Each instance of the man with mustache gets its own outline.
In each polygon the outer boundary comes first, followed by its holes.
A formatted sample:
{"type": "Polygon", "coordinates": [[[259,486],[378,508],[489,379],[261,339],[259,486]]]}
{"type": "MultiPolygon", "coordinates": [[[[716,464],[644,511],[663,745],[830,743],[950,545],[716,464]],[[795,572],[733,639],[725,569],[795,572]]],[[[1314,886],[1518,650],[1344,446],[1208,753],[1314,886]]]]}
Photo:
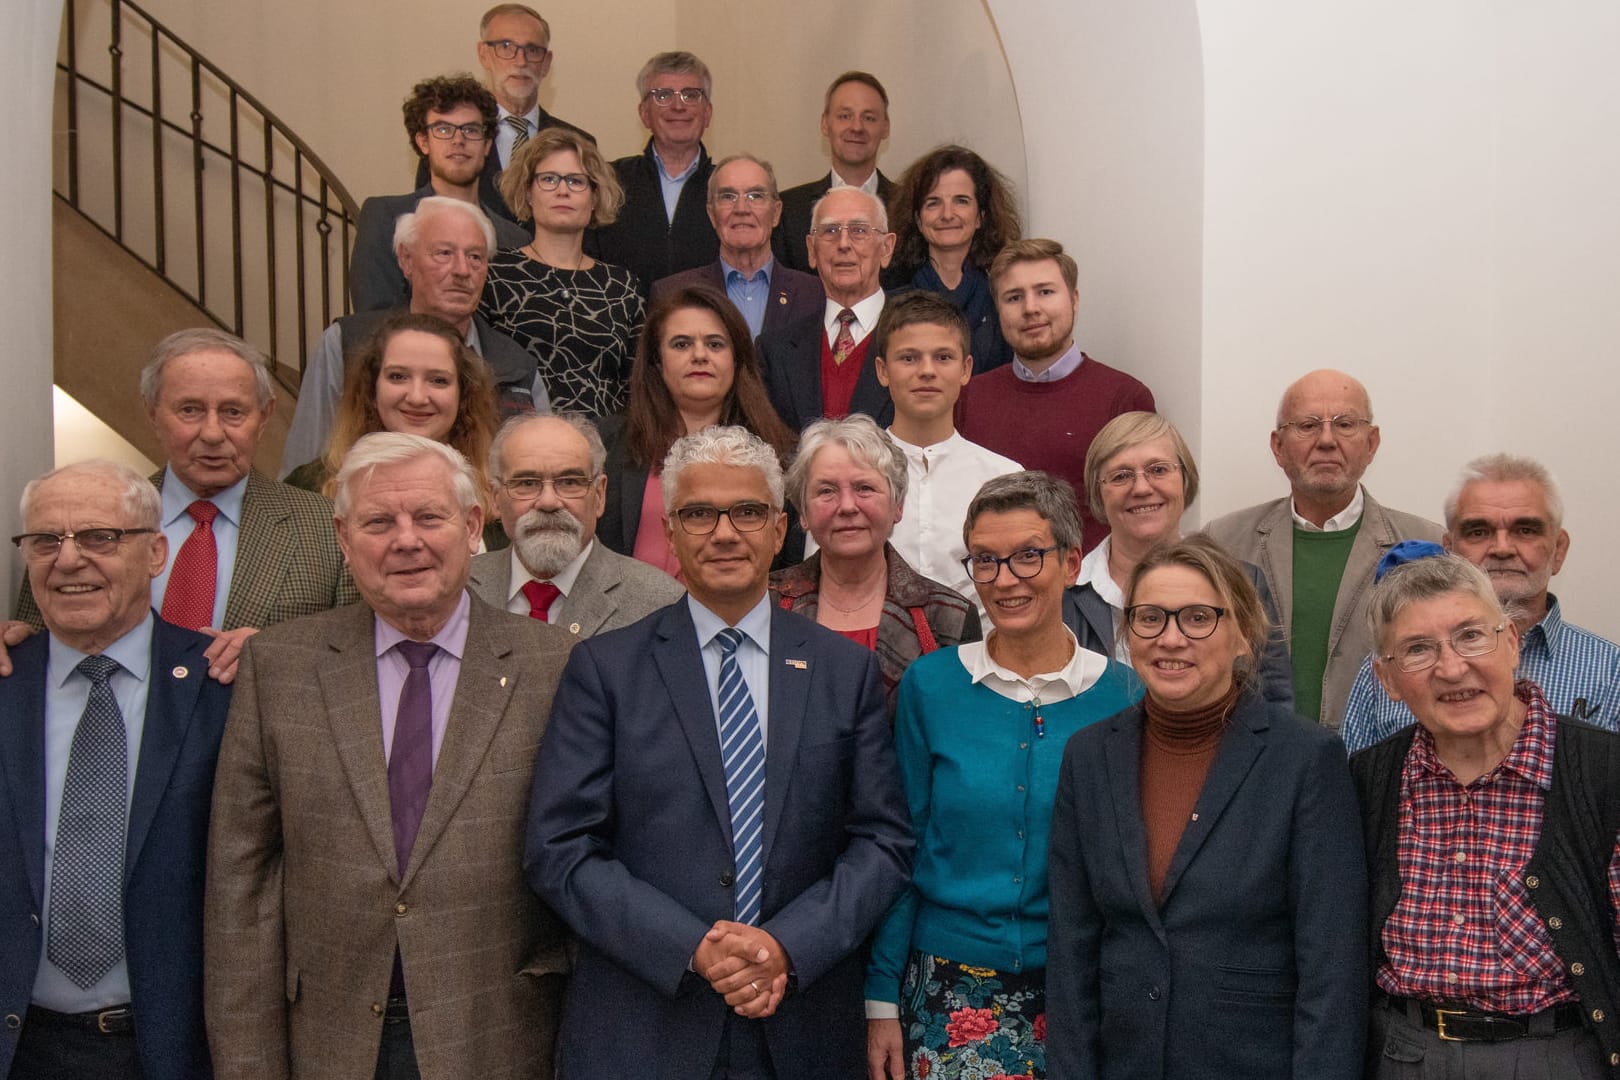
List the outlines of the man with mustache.
{"type": "Polygon", "coordinates": [[[578,414],[516,416],[501,428],[490,447],[489,469],[495,504],[511,544],[509,550],[488,552],[473,558],[468,588],[484,602],[561,627],[580,638],[626,626],[677,600],[684,591],[671,577],[642,562],[617,554],[594,541],[595,527],[606,500],[605,449],[594,423],[578,414]]]}
{"type": "MultiPolygon", "coordinates": [[[[1499,599],[1508,606],[1520,633],[1520,659],[1516,675],[1540,685],[1553,711],[1613,730],[1620,726],[1620,646],[1562,619],[1557,597],[1549,592],[1549,579],[1561,570],[1571,539],[1562,525],[1563,500],[1552,474],[1536,460],[1505,454],[1491,454],[1469,462],[1444,506],[1446,547],[1486,572],[1499,599]]],[[[1342,734],[1351,753],[1380,741],[1416,722],[1412,710],[1383,691],[1369,657],[1363,664],[1350,693],[1342,734]]]]}

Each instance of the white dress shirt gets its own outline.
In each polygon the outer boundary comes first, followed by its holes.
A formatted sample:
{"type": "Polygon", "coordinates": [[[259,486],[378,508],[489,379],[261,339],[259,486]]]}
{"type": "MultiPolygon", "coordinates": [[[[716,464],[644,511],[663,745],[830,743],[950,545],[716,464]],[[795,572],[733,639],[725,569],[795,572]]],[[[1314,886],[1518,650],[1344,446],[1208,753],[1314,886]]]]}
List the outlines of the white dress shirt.
{"type": "MultiPolygon", "coordinates": [[[[531,603],[522,590],[530,580],[543,580],[535,578],[522,563],[518,555],[517,546],[514,542],[509,549],[510,555],[509,594],[506,606],[506,611],[528,617],[531,613],[531,603]]],[[[585,544],[579,553],[554,576],[548,580],[561,592],[559,598],[553,601],[553,606],[570,595],[579,574],[594,545],[594,538],[585,544]]]]}
{"type": "Polygon", "coordinates": [[[968,555],[961,536],[967,509],[980,487],[990,479],[1023,469],[1019,463],[953,433],[947,440],[924,447],[914,446],[895,436],[892,428],[888,433],[907,458],[908,484],[901,517],[889,540],[904,559],[922,575],[953,588],[978,606],[978,594],[961,561],[968,555]]]}
{"type": "MultiPolygon", "coordinates": [[[[850,325],[850,331],[853,343],[858,346],[874,329],[884,307],[886,294],[880,290],[852,305],[850,309],[856,317],[850,325]]],[[[829,298],[825,301],[824,322],[827,343],[830,347],[835,343],[839,330],[839,318],[843,305],[829,298]]]]}
{"type": "Polygon", "coordinates": [[[1364,509],[1364,495],[1361,486],[1357,484],[1354,496],[1345,509],[1327,519],[1320,527],[1299,515],[1292,499],[1290,501],[1290,510],[1295,526],[1308,532],[1334,532],[1343,531],[1352,527],[1359,521],[1364,509]]]}

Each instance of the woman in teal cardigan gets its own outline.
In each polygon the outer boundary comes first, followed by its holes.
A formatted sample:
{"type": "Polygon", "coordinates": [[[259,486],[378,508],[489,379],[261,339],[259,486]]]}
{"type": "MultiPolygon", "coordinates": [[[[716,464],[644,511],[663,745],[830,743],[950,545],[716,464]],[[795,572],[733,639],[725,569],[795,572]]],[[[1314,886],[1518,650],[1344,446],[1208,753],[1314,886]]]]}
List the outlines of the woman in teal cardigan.
{"type": "Polygon", "coordinates": [[[1074,494],[1067,483],[1042,472],[1021,472],[994,479],[982,487],[967,511],[967,566],[993,627],[986,641],[938,651],[914,661],[900,684],[895,746],[918,845],[911,886],[887,917],[874,942],[866,987],[870,1080],[1045,1075],[1045,988],[1048,837],[1061,760],[1069,735],[1136,702],[1142,687],[1129,668],[1080,647],[1062,619],[1062,593],[1079,569],[1082,532],[1074,494]]]}

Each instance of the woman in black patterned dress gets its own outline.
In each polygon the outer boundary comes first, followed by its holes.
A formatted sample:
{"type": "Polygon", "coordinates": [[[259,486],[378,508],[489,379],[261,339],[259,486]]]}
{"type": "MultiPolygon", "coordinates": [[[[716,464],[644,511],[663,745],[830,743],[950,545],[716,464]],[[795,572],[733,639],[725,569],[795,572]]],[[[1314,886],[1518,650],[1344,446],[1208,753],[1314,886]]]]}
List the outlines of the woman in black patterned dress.
{"type": "Polygon", "coordinates": [[[526,141],[500,178],[501,193],[519,219],[535,223],[535,240],[519,249],[497,251],[491,258],[480,312],[496,327],[510,335],[536,357],[555,411],[578,411],[596,419],[617,413],[624,407],[630,362],[645,313],[638,280],[628,269],[593,260],[583,252],[586,227],[612,223],[622,205],[624,196],[614,173],[591,142],[566,128],[547,128],[526,141]]]}

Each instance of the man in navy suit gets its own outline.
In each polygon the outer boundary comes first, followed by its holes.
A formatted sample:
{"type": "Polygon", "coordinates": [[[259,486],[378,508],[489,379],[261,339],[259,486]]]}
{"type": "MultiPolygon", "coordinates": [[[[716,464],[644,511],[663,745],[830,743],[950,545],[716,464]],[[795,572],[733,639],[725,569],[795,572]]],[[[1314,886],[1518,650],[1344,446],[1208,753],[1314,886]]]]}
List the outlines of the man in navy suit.
{"type": "Polygon", "coordinates": [[[865,1076],[861,945],[907,882],[913,845],[895,766],[876,658],[858,645],[769,603],[768,569],[785,536],[781,472],[774,450],[742,428],[726,427],[687,436],[673,445],[662,471],[669,540],[681,564],[689,596],[627,628],[580,642],[568,663],[535,768],[525,861],[528,880],[579,936],[580,948],[566,998],[559,1057],[561,1080],[601,1076],[804,1080],[865,1076]]]}
{"type": "Polygon", "coordinates": [[[207,677],[209,637],[165,623],[152,612],[150,587],[168,557],[157,492],[148,479],[120,464],[89,462],[49,472],[26,487],[22,509],[26,532],[16,538],[47,633],[33,636],[11,650],[15,673],[0,682],[0,912],[0,1074],[15,1080],[77,1076],[106,1080],[211,1077],[202,1013],[202,891],[204,858],[214,769],[231,691],[207,677]]]}
{"type": "Polygon", "coordinates": [[[788,268],[774,258],[771,247],[772,231],[783,214],[775,176],[769,163],[747,153],[724,158],[709,176],[707,196],[708,217],[719,238],[720,256],[717,262],[664,277],[652,285],[653,301],[690,285],[705,284],[723,291],[742,315],[753,337],[758,338],[763,331],[776,331],[820,313],[823,299],[822,285],[815,276],[788,268]]]}

